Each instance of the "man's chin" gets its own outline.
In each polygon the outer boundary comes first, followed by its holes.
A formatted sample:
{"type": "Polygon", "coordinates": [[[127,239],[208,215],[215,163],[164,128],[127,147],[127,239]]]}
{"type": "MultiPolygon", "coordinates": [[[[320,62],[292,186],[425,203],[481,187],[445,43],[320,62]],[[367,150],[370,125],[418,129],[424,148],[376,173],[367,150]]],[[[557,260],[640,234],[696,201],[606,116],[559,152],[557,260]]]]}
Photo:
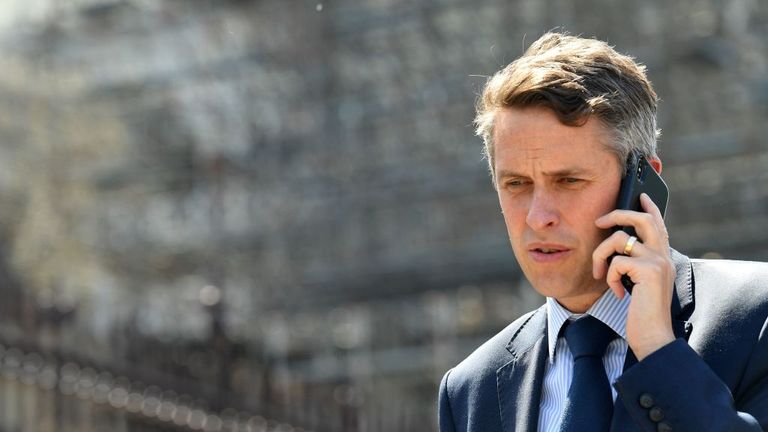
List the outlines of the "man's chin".
{"type": "Polygon", "coordinates": [[[603,293],[608,286],[595,284],[596,280],[591,279],[580,284],[573,276],[556,276],[548,275],[547,277],[529,278],[528,279],[534,289],[543,296],[557,299],[582,295],[590,293],[603,293]]]}
{"type": "Polygon", "coordinates": [[[576,290],[569,285],[573,282],[571,281],[563,281],[563,283],[559,283],[551,280],[543,281],[532,281],[528,279],[534,289],[543,296],[548,297],[556,298],[573,294],[576,290]]]}

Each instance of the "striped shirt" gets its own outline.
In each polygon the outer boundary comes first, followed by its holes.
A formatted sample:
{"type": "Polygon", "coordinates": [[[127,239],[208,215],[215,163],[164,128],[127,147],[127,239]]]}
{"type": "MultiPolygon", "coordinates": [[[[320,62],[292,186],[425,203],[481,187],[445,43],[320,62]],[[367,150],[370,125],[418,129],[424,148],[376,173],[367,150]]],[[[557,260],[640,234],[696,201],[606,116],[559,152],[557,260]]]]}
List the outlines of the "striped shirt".
{"type": "MultiPolygon", "coordinates": [[[[573,358],[564,337],[558,337],[561,328],[566,321],[576,319],[584,314],[574,314],[565,309],[554,298],[547,298],[548,341],[549,357],[545,370],[540,406],[538,432],[557,431],[560,425],[561,416],[570,384],[572,380],[572,370],[573,358]]],[[[586,313],[600,320],[614,330],[620,337],[610,342],[603,358],[603,363],[610,383],[614,383],[622,372],[628,345],[626,339],[626,319],[630,298],[629,294],[625,295],[624,299],[620,300],[608,289],[586,313]]],[[[615,401],[617,393],[611,386],[612,395],[615,401]]]]}

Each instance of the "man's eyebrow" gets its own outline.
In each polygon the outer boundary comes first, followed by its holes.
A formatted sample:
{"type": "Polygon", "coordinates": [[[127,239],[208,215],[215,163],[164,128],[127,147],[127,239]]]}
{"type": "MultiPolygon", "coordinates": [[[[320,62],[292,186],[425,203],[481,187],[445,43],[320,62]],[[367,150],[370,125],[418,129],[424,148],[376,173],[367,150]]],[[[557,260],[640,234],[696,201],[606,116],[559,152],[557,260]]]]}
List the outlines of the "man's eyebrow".
{"type": "MultiPolygon", "coordinates": [[[[549,177],[564,177],[582,175],[589,172],[589,170],[584,168],[578,167],[569,167],[567,168],[560,169],[553,171],[547,171],[543,172],[543,175],[549,177]]],[[[510,170],[503,170],[498,173],[498,178],[513,177],[527,177],[529,175],[510,170]]]]}
{"type": "Polygon", "coordinates": [[[568,168],[560,169],[555,171],[543,172],[544,175],[550,177],[564,177],[582,175],[590,171],[584,168],[576,167],[570,167],[568,168]]]}
{"type": "Polygon", "coordinates": [[[524,174],[509,170],[498,171],[497,177],[501,178],[510,177],[527,177],[524,174]]]}

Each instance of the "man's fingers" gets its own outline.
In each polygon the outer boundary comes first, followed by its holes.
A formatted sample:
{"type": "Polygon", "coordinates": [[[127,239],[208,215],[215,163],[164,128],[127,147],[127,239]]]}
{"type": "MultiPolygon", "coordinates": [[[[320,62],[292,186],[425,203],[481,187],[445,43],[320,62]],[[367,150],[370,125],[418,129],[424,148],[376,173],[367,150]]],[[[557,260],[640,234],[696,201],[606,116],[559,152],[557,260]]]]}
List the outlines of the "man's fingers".
{"type": "Polygon", "coordinates": [[[650,209],[653,213],[631,211],[629,210],[614,210],[596,220],[595,224],[600,228],[606,229],[617,226],[632,227],[634,228],[638,236],[646,245],[654,247],[667,247],[666,243],[667,235],[663,220],[657,207],[652,202],[648,203],[654,207],[650,209]]]}
{"type": "MultiPolygon", "coordinates": [[[[622,277],[634,269],[632,261],[628,256],[617,256],[614,257],[608,270],[606,280],[610,288],[618,298],[622,299],[625,294],[625,289],[621,281],[622,277]]],[[[634,263],[635,266],[638,263],[634,263]]]]}
{"type": "Polygon", "coordinates": [[[666,227],[660,209],[646,193],[642,193],[640,197],[641,205],[644,211],[653,216],[658,231],[666,242],[668,241],[668,235],[666,227]]]}
{"type": "Polygon", "coordinates": [[[633,227],[640,237],[644,240],[656,231],[656,223],[652,214],[627,210],[614,210],[597,219],[595,223],[600,228],[606,229],[618,226],[626,226],[633,227]]]}
{"type": "Polygon", "coordinates": [[[663,221],[663,217],[658,207],[649,196],[649,195],[643,192],[640,196],[640,202],[642,207],[645,212],[650,214],[654,216],[658,221],[663,221]]]}
{"type": "MultiPolygon", "coordinates": [[[[598,280],[605,275],[608,264],[608,259],[615,254],[623,254],[631,237],[623,231],[616,231],[599,245],[592,254],[593,262],[593,277],[598,280]]],[[[631,248],[631,256],[636,257],[640,257],[647,254],[647,250],[639,240],[636,240],[631,248]]]]}

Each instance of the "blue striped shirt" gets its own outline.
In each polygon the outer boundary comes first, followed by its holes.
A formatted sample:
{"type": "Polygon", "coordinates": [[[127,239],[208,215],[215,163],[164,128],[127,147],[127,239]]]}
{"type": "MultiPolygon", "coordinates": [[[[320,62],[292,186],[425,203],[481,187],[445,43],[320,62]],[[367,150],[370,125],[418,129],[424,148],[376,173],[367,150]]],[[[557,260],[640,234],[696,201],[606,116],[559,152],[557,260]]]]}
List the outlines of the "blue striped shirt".
{"type": "MultiPolygon", "coordinates": [[[[548,341],[549,359],[546,365],[540,405],[538,428],[539,432],[557,431],[560,425],[560,420],[567,394],[572,378],[572,368],[573,358],[564,337],[558,337],[561,328],[566,321],[575,319],[583,315],[571,313],[552,298],[547,298],[548,341]]],[[[621,337],[614,340],[608,345],[603,361],[609,381],[613,383],[621,375],[626,355],[628,345],[626,339],[626,319],[630,298],[629,294],[625,295],[624,299],[620,300],[608,289],[586,312],[608,325],[621,337]]],[[[612,387],[612,394],[615,401],[617,391],[612,387]]]]}

